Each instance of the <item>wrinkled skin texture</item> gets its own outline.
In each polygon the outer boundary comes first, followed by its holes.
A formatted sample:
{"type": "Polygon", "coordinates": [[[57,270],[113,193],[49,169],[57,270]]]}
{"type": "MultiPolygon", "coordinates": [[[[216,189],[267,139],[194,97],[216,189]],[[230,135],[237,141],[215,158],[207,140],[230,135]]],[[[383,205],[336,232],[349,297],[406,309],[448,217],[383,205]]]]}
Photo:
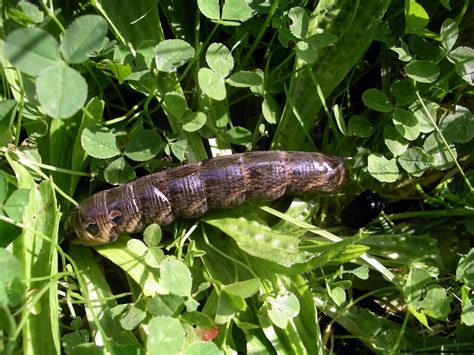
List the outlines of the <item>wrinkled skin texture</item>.
{"type": "Polygon", "coordinates": [[[248,199],[271,201],[275,200],[286,194],[294,195],[313,194],[320,192],[333,192],[344,184],[347,179],[347,173],[343,164],[345,159],[320,153],[273,151],[268,152],[252,152],[220,157],[193,164],[189,164],[143,177],[127,184],[94,194],[79,205],[70,216],[69,227],[72,231],[72,242],[77,244],[94,245],[109,243],[115,241],[120,233],[137,233],[153,222],[162,225],[170,224],[175,217],[196,218],[212,208],[234,208],[248,199]]]}

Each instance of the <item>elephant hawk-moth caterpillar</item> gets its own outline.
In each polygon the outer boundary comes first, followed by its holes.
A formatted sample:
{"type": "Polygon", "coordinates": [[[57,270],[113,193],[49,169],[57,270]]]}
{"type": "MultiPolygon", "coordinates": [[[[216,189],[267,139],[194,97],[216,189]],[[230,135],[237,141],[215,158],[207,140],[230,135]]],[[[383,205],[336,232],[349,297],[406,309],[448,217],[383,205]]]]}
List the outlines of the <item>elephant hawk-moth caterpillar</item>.
{"type": "Polygon", "coordinates": [[[344,184],[347,178],[347,173],[343,164],[346,159],[320,153],[303,152],[270,151],[268,152],[251,152],[219,157],[196,163],[189,164],[145,176],[127,184],[96,193],[77,206],[71,214],[68,223],[72,236],[71,241],[76,244],[91,245],[105,244],[115,241],[120,233],[137,233],[153,222],[162,225],[170,224],[176,217],[197,218],[212,208],[234,208],[248,199],[271,201],[279,198],[286,194],[297,195],[321,192],[332,192],[344,184]]]}

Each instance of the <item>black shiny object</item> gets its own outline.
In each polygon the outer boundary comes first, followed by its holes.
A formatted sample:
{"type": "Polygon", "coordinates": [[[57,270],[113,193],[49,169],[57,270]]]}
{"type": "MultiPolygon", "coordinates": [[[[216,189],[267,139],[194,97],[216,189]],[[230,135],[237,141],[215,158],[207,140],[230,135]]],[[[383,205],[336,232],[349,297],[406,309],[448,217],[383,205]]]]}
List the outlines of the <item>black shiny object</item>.
{"type": "Polygon", "coordinates": [[[385,207],[385,205],[378,194],[371,190],[366,190],[354,199],[342,210],[341,217],[342,222],[348,227],[357,229],[367,225],[377,217],[385,207]]]}

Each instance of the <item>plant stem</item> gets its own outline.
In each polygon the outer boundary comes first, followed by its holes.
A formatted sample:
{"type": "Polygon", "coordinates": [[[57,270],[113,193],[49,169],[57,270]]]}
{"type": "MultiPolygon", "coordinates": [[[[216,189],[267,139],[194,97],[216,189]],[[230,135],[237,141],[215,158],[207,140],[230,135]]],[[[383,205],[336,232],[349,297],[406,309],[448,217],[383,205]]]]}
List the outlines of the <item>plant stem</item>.
{"type": "Polygon", "coordinates": [[[418,91],[416,91],[416,94],[420,102],[421,103],[426,114],[429,118],[434,128],[441,138],[455,164],[458,170],[462,176],[471,193],[474,192],[474,190],[470,182],[464,173],[464,172],[458,162],[453,152],[445,138],[441,132],[439,128],[428,110],[425,105],[418,91]]]}

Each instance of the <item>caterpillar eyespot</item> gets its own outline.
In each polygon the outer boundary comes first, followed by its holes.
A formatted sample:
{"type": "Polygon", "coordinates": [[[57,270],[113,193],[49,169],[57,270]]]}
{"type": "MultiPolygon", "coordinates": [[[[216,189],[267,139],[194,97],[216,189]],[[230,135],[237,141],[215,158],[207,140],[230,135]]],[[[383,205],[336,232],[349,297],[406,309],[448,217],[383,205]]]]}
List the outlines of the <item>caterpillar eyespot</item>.
{"type": "Polygon", "coordinates": [[[68,224],[73,233],[72,242],[77,244],[94,245],[109,243],[115,240],[120,233],[137,233],[153,222],[162,225],[170,224],[176,217],[197,218],[212,208],[230,208],[238,206],[248,199],[256,199],[266,201],[276,200],[286,194],[294,195],[313,194],[320,192],[333,192],[343,185],[347,179],[347,173],[344,167],[344,158],[319,153],[303,152],[269,151],[271,152],[251,152],[220,157],[182,166],[143,177],[124,185],[96,193],[80,204],[71,215],[68,224]]]}

